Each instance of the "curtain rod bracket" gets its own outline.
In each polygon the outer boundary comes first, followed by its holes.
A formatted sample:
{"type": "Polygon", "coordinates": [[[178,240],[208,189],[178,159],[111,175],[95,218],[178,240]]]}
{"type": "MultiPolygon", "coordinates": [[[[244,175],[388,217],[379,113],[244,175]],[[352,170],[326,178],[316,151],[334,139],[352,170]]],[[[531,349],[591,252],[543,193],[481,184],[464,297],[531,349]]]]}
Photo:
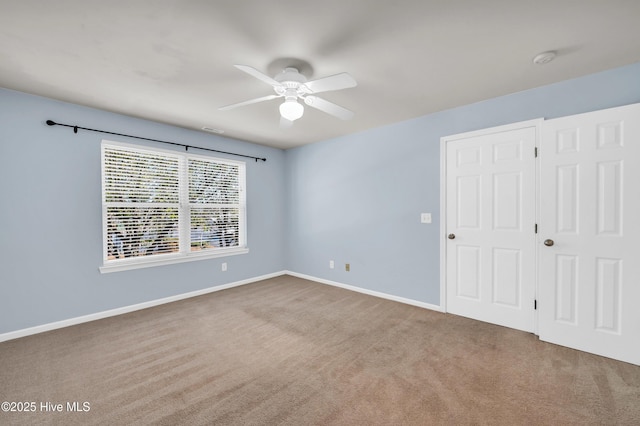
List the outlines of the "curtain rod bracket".
{"type": "Polygon", "coordinates": [[[155,139],[119,133],[95,129],[82,127],[81,126],[58,123],[52,120],[46,120],[46,124],[49,126],[59,125],[61,126],[73,128],[74,133],[77,134],[79,129],[96,132],[132,138],[167,144],[184,147],[186,152],[190,148],[200,149],[201,150],[236,156],[255,159],[255,163],[259,160],[266,162],[266,158],[262,158],[241,154],[207,148],[201,147],[191,146],[183,144],[155,139]]]}

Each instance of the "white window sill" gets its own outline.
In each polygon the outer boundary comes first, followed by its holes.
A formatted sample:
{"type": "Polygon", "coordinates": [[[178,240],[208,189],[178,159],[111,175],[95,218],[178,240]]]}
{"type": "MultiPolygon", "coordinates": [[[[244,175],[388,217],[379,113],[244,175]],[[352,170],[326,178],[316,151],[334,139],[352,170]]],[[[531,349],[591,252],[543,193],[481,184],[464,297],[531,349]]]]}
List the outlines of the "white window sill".
{"type": "Polygon", "coordinates": [[[109,261],[109,263],[99,267],[101,273],[108,273],[166,265],[187,262],[244,254],[249,252],[249,248],[235,248],[221,251],[209,252],[204,253],[200,252],[196,252],[187,254],[180,254],[158,255],[150,257],[116,260],[109,261]]]}

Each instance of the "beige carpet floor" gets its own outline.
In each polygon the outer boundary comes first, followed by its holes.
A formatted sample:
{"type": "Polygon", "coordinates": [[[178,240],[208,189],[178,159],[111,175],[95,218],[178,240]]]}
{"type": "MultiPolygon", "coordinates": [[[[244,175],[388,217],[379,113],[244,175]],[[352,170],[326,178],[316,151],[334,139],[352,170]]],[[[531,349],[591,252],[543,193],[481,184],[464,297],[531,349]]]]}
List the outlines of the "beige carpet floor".
{"type": "Polygon", "coordinates": [[[592,425],[601,424],[640,425],[640,367],[541,342],[531,334],[385,300],[288,276],[281,277],[98,321],[0,343],[0,401],[35,403],[36,412],[0,412],[1,425],[74,424],[129,425],[133,424],[188,425],[501,425],[592,425]],[[46,403],[63,404],[63,412],[45,411],[46,403]],[[74,406],[88,411],[68,412],[74,406]]]}

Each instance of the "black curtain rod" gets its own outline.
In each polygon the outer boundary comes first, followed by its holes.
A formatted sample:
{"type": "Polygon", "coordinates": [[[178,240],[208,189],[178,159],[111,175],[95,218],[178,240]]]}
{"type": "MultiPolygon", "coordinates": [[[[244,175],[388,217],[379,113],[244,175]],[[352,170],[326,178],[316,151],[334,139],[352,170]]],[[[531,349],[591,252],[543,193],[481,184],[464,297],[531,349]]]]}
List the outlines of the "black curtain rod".
{"type": "Polygon", "coordinates": [[[254,159],[257,163],[258,159],[266,162],[266,158],[263,158],[240,154],[218,150],[194,146],[155,139],[136,136],[130,135],[83,127],[75,125],[64,124],[55,122],[52,120],[47,120],[46,124],[50,126],[56,125],[73,128],[74,133],[77,133],[79,129],[96,132],[144,140],[184,147],[186,151],[191,148],[213,152],[254,159]]]}

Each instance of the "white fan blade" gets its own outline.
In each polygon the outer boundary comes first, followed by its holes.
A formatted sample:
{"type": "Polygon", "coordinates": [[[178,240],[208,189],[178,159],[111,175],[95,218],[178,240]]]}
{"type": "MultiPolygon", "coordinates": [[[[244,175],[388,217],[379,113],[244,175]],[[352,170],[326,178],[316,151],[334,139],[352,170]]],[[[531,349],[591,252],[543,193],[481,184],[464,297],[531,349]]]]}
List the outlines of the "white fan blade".
{"type": "Polygon", "coordinates": [[[274,95],[269,95],[262,97],[245,101],[217,108],[220,110],[227,110],[242,106],[269,100],[274,99],[280,97],[280,95],[274,95]]]}
{"type": "Polygon", "coordinates": [[[286,129],[292,127],[294,122],[285,118],[281,116],[280,119],[280,123],[279,127],[283,129],[286,129]]]}
{"type": "Polygon", "coordinates": [[[326,113],[334,116],[340,119],[344,120],[348,120],[355,116],[353,112],[331,102],[325,100],[321,98],[314,96],[306,96],[304,99],[305,103],[311,107],[318,109],[326,113]]]}
{"type": "Polygon", "coordinates": [[[236,63],[235,67],[256,78],[270,85],[275,86],[281,86],[281,83],[261,72],[252,67],[244,65],[237,65],[236,63]]]}
{"type": "Polygon", "coordinates": [[[331,76],[309,81],[303,84],[314,93],[318,93],[349,88],[357,86],[357,83],[349,73],[342,73],[331,76]]]}

